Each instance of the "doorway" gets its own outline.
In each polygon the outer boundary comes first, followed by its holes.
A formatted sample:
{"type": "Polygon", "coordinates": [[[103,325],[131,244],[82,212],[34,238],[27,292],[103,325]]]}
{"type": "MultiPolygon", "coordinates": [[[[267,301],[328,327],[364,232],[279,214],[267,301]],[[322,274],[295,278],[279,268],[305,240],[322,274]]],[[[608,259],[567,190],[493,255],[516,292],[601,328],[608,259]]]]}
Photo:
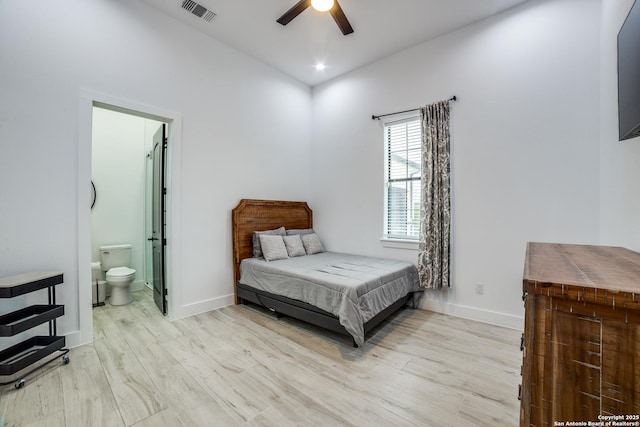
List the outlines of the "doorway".
{"type": "Polygon", "coordinates": [[[167,131],[168,144],[166,154],[166,205],[165,286],[167,294],[166,316],[171,320],[185,316],[181,303],[181,295],[175,284],[181,283],[181,265],[177,259],[177,254],[181,253],[182,241],[181,225],[182,145],[182,116],[179,112],[137,101],[126,99],[87,89],[79,89],[78,166],[77,193],[78,197],[77,212],[77,222],[78,244],[77,249],[78,267],[78,292],[74,302],[78,311],[78,333],[71,343],[75,346],[90,343],[93,339],[93,318],[91,280],[91,200],[92,116],[94,106],[100,106],[123,112],[168,122],[167,131]]]}
{"type": "Polygon", "coordinates": [[[165,280],[166,232],[166,167],[167,129],[168,125],[165,121],[149,118],[134,112],[115,111],[111,106],[97,105],[93,107],[92,136],[92,187],[95,197],[91,214],[91,261],[100,261],[100,246],[125,244],[131,246],[131,263],[125,266],[135,269],[135,279],[129,288],[132,292],[141,290],[146,286],[153,290],[157,307],[163,315],[167,313],[165,280]]]}

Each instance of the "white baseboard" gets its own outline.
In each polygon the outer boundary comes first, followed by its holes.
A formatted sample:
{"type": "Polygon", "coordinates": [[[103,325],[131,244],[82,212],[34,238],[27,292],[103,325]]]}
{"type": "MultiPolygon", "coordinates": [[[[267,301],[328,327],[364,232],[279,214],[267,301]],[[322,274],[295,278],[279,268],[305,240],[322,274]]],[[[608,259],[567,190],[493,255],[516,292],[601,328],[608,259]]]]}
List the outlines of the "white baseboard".
{"type": "Polygon", "coordinates": [[[174,320],[222,308],[234,304],[235,300],[234,294],[230,294],[225,296],[219,297],[184,305],[179,308],[178,313],[175,313],[171,318],[174,320]]]}
{"type": "Polygon", "coordinates": [[[65,334],[65,347],[68,348],[72,348],[87,344],[90,342],[81,342],[81,336],[80,331],[73,331],[73,332],[65,334]]]}
{"type": "Polygon", "coordinates": [[[146,284],[144,280],[135,280],[130,286],[130,290],[133,292],[142,290],[146,288],[146,284]]]}
{"type": "Polygon", "coordinates": [[[419,308],[438,313],[444,314],[476,321],[517,330],[524,330],[524,319],[523,317],[466,306],[455,304],[423,299],[419,304],[419,308]]]}

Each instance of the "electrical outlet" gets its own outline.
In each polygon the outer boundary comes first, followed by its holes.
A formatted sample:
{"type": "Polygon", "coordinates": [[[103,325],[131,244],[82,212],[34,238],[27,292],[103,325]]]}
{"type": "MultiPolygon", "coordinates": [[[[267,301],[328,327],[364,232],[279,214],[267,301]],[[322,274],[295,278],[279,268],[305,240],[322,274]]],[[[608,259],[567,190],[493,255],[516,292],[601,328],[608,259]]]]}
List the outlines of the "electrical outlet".
{"type": "Polygon", "coordinates": [[[476,284],[475,287],[475,293],[481,295],[484,293],[484,285],[482,284],[476,284]]]}

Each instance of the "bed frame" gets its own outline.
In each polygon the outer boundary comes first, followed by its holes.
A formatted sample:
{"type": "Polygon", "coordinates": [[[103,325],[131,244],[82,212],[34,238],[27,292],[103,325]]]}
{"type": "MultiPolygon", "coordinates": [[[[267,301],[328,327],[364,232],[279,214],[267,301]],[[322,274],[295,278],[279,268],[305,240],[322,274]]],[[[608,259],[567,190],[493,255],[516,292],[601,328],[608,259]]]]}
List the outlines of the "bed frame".
{"type": "MultiPolygon", "coordinates": [[[[235,304],[251,302],[267,308],[279,316],[286,315],[344,335],[351,336],[339,322],[338,318],[330,313],[306,303],[270,293],[239,283],[240,275],[239,267],[242,260],[253,256],[252,245],[254,231],[270,230],[283,226],[287,229],[302,229],[313,228],[313,214],[306,202],[242,199],[232,211],[232,224],[235,304]]],[[[370,320],[364,326],[365,334],[396,311],[406,305],[408,301],[412,299],[413,293],[409,293],[395,302],[370,320]]]]}

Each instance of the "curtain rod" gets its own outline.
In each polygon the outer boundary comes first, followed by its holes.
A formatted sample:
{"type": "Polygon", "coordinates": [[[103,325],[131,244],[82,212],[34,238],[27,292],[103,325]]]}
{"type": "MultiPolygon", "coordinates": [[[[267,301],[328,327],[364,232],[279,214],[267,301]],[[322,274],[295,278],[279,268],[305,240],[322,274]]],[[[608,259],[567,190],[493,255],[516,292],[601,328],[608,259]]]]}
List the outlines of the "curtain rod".
{"type": "MultiPolygon", "coordinates": [[[[417,111],[421,108],[415,108],[413,109],[386,114],[378,115],[373,115],[371,116],[372,120],[378,120],[382,117],[383,117],[400,114],[410,112],[417,111]]],[[[448,101],[456,101],[457,97],[455,95],[448,99],[448,101]]]]}

